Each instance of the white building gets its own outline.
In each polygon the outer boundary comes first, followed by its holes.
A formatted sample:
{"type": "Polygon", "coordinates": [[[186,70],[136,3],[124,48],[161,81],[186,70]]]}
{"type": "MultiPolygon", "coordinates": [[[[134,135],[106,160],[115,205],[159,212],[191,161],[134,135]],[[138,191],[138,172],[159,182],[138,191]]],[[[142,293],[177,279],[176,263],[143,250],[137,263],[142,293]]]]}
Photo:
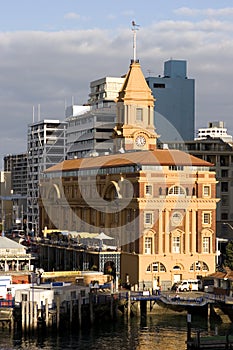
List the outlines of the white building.
{"type": "Polygon", "coordinates": [[[88,106],[77,106],[75,105],[67,107],[66,112],[66,120],[68,124],[67,133],[67,154],[69,159],[90,156],[107,154],[111,152],[113,146],[112,137],[113,129],[115,125],[116,117],[116,107],[115,100],[121,88],[125,78],[110,77],[106,77],[94,81],[90,83],[90,89],[91,91],[89,95],[88,106]]]}
{"type": "Polygon", "coordinates": [[[232,136],[227,134],[227,128],[225,128],[225,123],[222,121],[218,121],[214,122],[209,122],[208,127],[209,128],[202,128],[198,129],[198,133],[197,138],[194,139],[196,140],[205,139],[208,137],[216,138],[220,138],[225,142],[232,142],[232,136]]]}
{"type": "Polygon", "coordinates": [[[90,84],[90,88],[91,92],[90,91],[88,103],[95,108],[98,108],[109,107],[117,97],[120,90],[125,79],[121,77],[105,77],[91,82],[90,84]]]}
{"type": "Polygon", "coordinates": [[[64,160],[66,156],[66,133],[67,123],[51,119],[46,119],[33,123],[28,126],[28,161],[27,184],[27,222],[29,231],[34,231],[37,235],[38,227],[38,221],[39,209],[38,205],[39,191],[39,179],[42,172],[48,168],[64,160]]]}
{"type": "Polygon", "coordinates": [[[11,271],[32,271],[33,269],[33,262],[36,258],[26,252],[26,247],[6,237],[4,237],[0,236],[0,271],[8,272],[11,271]]]}

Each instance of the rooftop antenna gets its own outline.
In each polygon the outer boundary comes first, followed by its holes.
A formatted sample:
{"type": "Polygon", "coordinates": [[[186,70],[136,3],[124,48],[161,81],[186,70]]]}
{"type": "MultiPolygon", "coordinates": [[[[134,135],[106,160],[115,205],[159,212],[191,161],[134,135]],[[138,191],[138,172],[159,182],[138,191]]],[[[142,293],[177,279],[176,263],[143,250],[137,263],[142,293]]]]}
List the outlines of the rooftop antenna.
{"type": "Polygon", "coordinates": [[[38,121],[40,121],[40,112],[41,114],[40,109],[40,104],[38,104],[38,121]]]}
{"type": "Polygon", "coordinates": [[[133,61],[136,62],[136,31],[139,30],[140,25],[138,25],[134,22],[136,21],[132,21],[132,25],[133,37],[133,61]]]}

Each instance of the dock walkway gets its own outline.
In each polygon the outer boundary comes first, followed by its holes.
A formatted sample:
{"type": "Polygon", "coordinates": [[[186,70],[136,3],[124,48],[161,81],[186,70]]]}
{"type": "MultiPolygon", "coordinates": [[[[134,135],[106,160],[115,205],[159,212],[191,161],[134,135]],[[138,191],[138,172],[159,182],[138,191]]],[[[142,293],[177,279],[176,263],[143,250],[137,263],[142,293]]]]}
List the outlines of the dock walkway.
{"type": "Polygon", "coordinates": [[[187,349],[190,350],[203,350],[207,349],[209,350],[213,350],[218,349],[216,350],[227,349],[233,349],[233,336],[225,335],[227,336],[218,336],[202,337],[200,336],[200,332],[197,332],[197,334],[195,338],[188,341],[187,342],[187,349]]]}

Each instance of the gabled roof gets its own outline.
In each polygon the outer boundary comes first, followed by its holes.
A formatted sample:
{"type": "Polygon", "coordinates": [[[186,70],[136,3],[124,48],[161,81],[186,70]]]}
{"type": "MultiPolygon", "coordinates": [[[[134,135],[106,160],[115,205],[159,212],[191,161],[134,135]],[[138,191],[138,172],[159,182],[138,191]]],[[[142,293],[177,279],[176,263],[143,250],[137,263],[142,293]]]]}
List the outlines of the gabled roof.
{"type": "Polygon", "coordinates": [[[131,165],[155,165],[162,166],[177,165],[183,166],[188,165],[192,166],[207,167],[213,166],[214,165],[201,159],[193,156],[187,153],[177,150],[165,150],[158,149],[151,151],[138,151],[114,154],[103,156],[66,160],[51,167],[45,171],[45,173],[59,171],[64,171],[81,169],[111,167],[116,167],[131,165]]]}
{"type": "Polygon", "coordinates": [[[233,271],[226,267],[225,270],[226,271],[218,271],[213,273],[207,276],[210,277],[217,279],[228,279],[232,281],[233,279],[233,271]]]}
{"type": "Polygon", "coordinates": [[[118,95],[117,102],[123,102],[129,104],[144,105],[153,107],[155,99],[154,98],[151,90],[148,85],[142,72],[140,64],[137,62],[132,62],[131,64],[123,85],[118,95]]]}
{"type": "Polygon", "coordinates": [[[10,250],[14,249],[18,250],[20,249],[27,250],[25,249],[27,248],[22,245],[4,236],[0,236],[0,249],[12,249],[10,250]]]}

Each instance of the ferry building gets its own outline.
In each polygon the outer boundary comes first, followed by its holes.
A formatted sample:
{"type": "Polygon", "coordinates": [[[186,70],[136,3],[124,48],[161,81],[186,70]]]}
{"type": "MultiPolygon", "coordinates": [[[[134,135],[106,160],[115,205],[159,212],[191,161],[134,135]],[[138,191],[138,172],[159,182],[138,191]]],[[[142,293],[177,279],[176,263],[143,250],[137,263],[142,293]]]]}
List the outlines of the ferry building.
{"type": "Polygon", "coordinates": [[[157,134],[154,125],[154,99],[152,93],[145,80],[138,60],[132,60],[122,88],[117,99],[117,122],[113,132],[114,147],[111,153],[106,155],[67,160],[46,170],[40,182],[40,227],[43,228],[95,233],[103,232],[114,239],[120,252],[120,263],[119,272],[122,283],[128,281],[132,286],[155,288],[159,285],[166,289],[181,279],[194,278],[215,272],[216,258],[215,233],[216,211],[216,179],[212,164],[178,150],[156,149],[157,134]]]}

